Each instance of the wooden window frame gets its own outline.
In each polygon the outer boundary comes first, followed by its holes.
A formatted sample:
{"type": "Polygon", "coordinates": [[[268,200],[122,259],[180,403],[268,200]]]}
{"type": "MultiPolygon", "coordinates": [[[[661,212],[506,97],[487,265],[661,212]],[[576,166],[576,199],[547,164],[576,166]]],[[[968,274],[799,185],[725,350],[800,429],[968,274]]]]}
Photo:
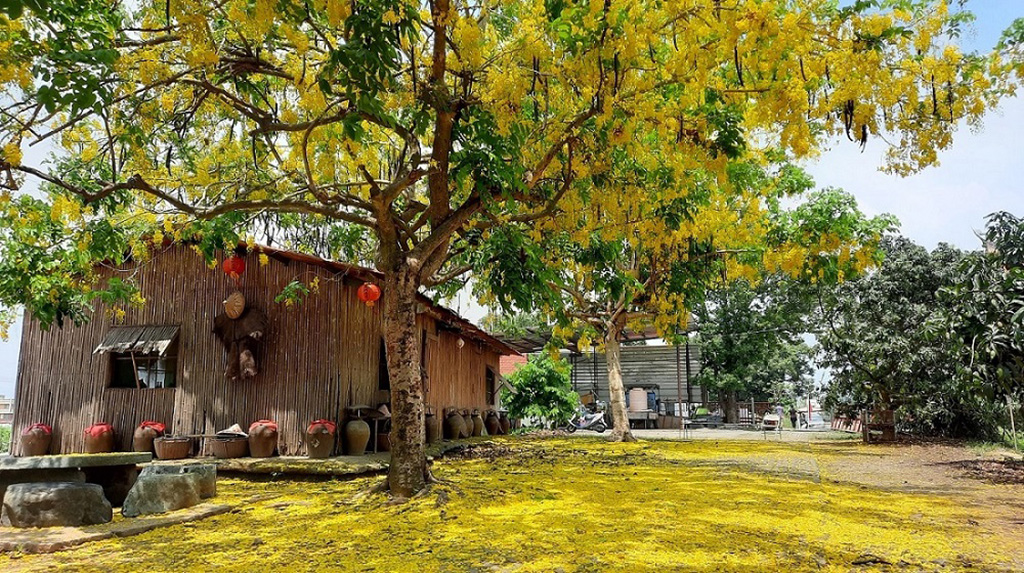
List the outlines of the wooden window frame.
{"type": "Polygon", "coordinates": [[[109,353],[109,359],[110,369],[106,387],[110,389],[127,390],[173,390],[177,388],[180,375],[180,364],[178,348],[179,341],[175,340],[164,354],[127,352],[121,353],[113,352],[109,353]],[[142,386],[142,378],[138,376],[141,362],[146,364],[147,380],[155,373],[162,374],[159,386],[149,385],[142,386]],[[136,376],[133,381],[118,383],[121,370],[118,366],[119,362],[132,362],[128,369],[136,376]],[[167,386],[167,375],[173,373],[172,384],[167,386]],[[166,363],[170,367],[159,368],[160,363],[166,363]]]}

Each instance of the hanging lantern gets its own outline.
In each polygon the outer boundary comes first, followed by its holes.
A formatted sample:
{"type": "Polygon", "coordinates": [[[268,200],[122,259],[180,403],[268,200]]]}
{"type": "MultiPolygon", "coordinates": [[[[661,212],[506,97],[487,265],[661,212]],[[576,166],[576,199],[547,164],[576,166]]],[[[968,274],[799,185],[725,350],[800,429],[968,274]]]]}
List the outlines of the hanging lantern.
{"type": "Polygon", "coordinates": [[[244,259],[236,255],[232,255],[224,260],[222,266],[224,272],[230,277],[237,282],[241,275],[245,272],[246,264],[244,259]]]}
{"type": "Polygon", "coordinates": [[[374,304],[380,297],[381,293],[380,289],[377,285],[367,282],[361,285],[357,291],[357,295],[360,301],[361,301],[371,308],[374,304]]]}

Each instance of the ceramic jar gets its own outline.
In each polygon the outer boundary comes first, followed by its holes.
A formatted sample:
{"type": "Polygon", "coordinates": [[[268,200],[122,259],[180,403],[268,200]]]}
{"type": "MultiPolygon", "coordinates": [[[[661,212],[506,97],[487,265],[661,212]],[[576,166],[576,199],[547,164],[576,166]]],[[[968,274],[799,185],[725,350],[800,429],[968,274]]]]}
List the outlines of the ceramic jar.
{"type": "Polygon", "coordinates": [[[486,435],[485,429],[484,422],[479,411],[475,409],[471,417],[472,425],[471,434],[475,437],[486,435]]]}
{"type": "Polygon", "coordinates": [[[22,452],[21,456],[34,456],[45,455],[48,453],[52,440],[52,428],[45,424],[39,423],[35,423],[26,428],[22,433],[20,441],[22,452]]]}
{"type": "Polygon", "coordinates": [[[445,420],[444,431],[444,435],[445,439],[459,439],[464,430],[464,421],[460,414],[456,411],[452,410],[448,414],[445,420]]]}
{"type": "Polygon", "coordinates": [[[333,452],[335,443],[337,426],[333,422],[323,419],[319,419],[312,422],[307,429],[305,439],[308,458],[321,459],[330,457],[333,452]]]}
{"type": "Polygon", "coordinates": [[[436,443],[441,437],[441,421],[438,416],[432,413],[428,413],[425,417],[427,443],[430,444],[436,443]]]}
{"type": "Polygon", "coordinates": [[[136,429],[133,435],[133,451],[154,453],[154,440],[159,437],[163,436],[165,432],[165,425],[159,422],[147,420],[141,423],[136,429]]]}
{"type": "Polygon", "coordinates": [[[86,453],[108,453],[114,451],[114,434],[113,427],[108,423],[101,422],[92,425],[85,429],[84,434],[86,453]]]}
{"type": "Polygon", "coordinates": [[[251,457],[262,458],[272,457],[277,447],[278,435],[278,426],[275,421],[267,420],[259,420],[251,424],[249,428],[249,448],[251,457]]]}
{"type": "Polygon", "coordinates": [[[370,438],[371,431],[368,423],[360,418],[356,418],[349,421],[345,426],[347,451],[348,449],[348,455],[363,455],[365,451],[370,438]]]}
{"type": "Polygon", "coordinates": [[[490,409],[487,414],[485,421],[485,426],[486,430],[489,435],[498,435],[502,433],[501,428],[500,421],[496,412],[490,409]]]}

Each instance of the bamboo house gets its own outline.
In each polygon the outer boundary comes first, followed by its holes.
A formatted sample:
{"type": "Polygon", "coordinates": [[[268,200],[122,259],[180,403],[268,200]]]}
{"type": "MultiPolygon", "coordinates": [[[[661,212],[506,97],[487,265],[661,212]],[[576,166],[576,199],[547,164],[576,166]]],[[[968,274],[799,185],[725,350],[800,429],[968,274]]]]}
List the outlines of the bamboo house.
{"type": "MultiPolygon", "coordinates": [[[[278,448],[282,456],[304,453],[303,434],[311,420],[346,421],[349,406],[389,404],[390,394],[379,307],[365,305],[357,291],[366,284],[381,284],[381,275],[369,269],[264,246],[240,257],[244,272],[237,284],[219,268],[213,270],[187,246],[174,244],[158,249],[148,261],[99,270],[104,277],[131,275],[146,303],[118,311],[98,302],[92,320],[83,325],[44,330],[30,316],[25,318],[18,371],[13,453],[21,453],[17,438],[25,427],[41,422],[53,426],[52,454],[83,451],[83,429],[98,421],[113,424],[118,449],[130,450],[133,431],[144,420],[164,422],[170,435],[210,435],[235,423],[246,429],[251,421],[266,419],[277,421],[280,429],[278,448]],[[299,302],[289,305],[274,301],[293,280],[317,287],[299,302]],[[239,313],[225,297],[237,289],[244,297],[244,314],[232,322],[223,315],[239,313]]],[[[459,316],[421,295],[418,320],[428,409],[440,415],[447,408],[486,410],[498,406],[499,357],[517,352],[459,316]]]]}

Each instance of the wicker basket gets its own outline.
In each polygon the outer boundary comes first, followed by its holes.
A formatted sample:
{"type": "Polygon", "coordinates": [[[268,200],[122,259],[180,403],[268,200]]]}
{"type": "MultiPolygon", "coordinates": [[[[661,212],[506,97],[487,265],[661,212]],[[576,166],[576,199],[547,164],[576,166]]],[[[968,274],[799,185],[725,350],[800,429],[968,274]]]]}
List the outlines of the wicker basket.
{"type": "Polygon", "coordinates": [[[159,437],[154,439],[153,443],[157,458],[163,460],[183,459],[188,457],[191,453],[192,447],[192,442],[191,438],[185,437],[159,437]]]}
{"type": "Polygon", "coordinates": [[[210,449],[214,456],[222,459],[243,457],[248,455],[248,438],[243,436],[235,437],[218,437],[210,439],[210,449]]]}

